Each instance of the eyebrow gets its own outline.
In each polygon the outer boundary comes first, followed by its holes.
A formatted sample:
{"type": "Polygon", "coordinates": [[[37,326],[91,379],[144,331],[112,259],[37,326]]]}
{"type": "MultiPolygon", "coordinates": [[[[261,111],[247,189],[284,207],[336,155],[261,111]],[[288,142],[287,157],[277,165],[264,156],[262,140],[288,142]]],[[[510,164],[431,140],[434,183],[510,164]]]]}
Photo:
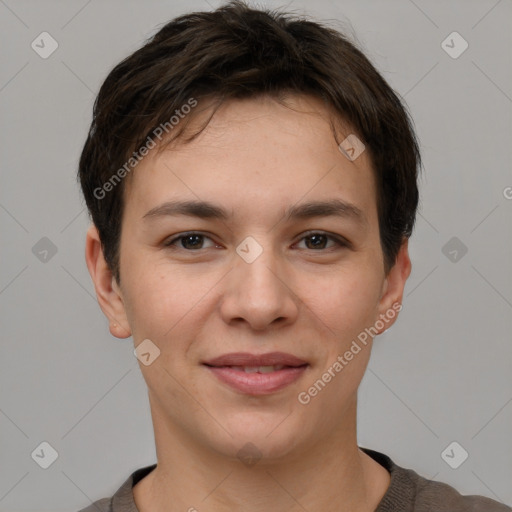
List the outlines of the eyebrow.
{"type": "MultiPolygon", "coordinates": [[[[284,217],[286,221],[297,219],[304,219],[333,216],[350,219],[359,224],[366,225],[368,222],[362,210],[355,205],[339,199],[331,199],[320,201],[312,201],[289,207],[286,211],[284,217]]],[[[174,216],[183,215],[196,217],[204,219],[217,219],[227,221],[231,215],[222,207],[206,201],[199,201],[193,200],[183,201],[177,200],[166,202],[148,211],[142,218],[147,219],[169,216],[174,216]]]]}

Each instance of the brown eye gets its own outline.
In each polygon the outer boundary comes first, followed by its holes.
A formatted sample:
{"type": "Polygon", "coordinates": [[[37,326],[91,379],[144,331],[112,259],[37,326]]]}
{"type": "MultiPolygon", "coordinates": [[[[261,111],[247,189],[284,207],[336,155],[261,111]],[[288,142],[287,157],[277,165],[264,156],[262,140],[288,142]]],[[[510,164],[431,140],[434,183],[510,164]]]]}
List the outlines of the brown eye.
{"type": "Polygon", "coordinates": [[[185,233],[177,236],[165,242],[163,246],[170,247],[191,251],[206,248],[203,245],[205,240],[211,240],[210,238],[200,233],[185,233]],[[179,245],[176,243],[179,242],[179,245]]]}
{"type": "Polygon", "coordinates": [[[334,247],[348,247],[348,243],[337,237],[321,232],[311,232],[302,238],[301,241],[305,240],[306,249],[317,251],[320,250],[331,249],[334,247]],[[328,247],[326,245],[328,244],[329,240],[334,242],[334,246],[332,245],[328,247]]]}

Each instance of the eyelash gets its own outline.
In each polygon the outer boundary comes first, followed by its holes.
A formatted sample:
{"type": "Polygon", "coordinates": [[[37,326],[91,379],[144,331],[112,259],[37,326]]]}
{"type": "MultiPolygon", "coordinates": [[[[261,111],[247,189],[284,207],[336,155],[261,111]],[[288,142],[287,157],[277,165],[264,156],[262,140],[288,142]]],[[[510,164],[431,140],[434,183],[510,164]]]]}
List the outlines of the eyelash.
{"type": "MultiPolygon", "coordinates": [[[[164,242],[165,247],[177,249],[192,253],[201,251],[204,248],[196,249],[188,249],[181,247],[178,248],[173,246],[176,242],[189,236],[197,235],[211,240],[212,238],[200,232],[192,231],[179,234],[171,239],[164,242]]],[[[305,233],[299,241],[318,235],[322,235],[335,242],[338,246],[338,248],[350,248],[351,246],[350,242],[340,237],[332,235],[326,232],[320,231],[310,231],[305,233]]],[[[305,249],[315,252],[326,252],[336,248],[330,247],[332,248],[325,248],[317,250],[313,249],[305,249]]]]}

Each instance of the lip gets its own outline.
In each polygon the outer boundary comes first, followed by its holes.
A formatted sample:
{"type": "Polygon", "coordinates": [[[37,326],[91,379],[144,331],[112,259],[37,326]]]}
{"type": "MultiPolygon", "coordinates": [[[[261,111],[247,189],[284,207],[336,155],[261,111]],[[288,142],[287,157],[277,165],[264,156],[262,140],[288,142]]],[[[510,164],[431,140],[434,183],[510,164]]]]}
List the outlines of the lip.
{"type": "Polygon", "coordinates": [[[222,382],[242,393],[255,396],[272,394],[283,389],[299,379],[309,366],[307,362],[293,355],[280,352],[274,352],[265,354],[233,353],[223,355],[202,364],[222,382]],[[275,366],[283,364],[284,368],[266,373],[247,373],[243,370],[231,367],[244,367],[275,366]]]}
{"type": "Polygon", "coordinates": [[[291,354],[280,352],[273,352],[262,354],[253,354],[245,352],[238,352],[225,354],[204,362],[203,364],[214,367],[231,366],[268,366],[281,365],[293,367],[298,367],[307,364],[307,361],[301,359],[291,354]]]}

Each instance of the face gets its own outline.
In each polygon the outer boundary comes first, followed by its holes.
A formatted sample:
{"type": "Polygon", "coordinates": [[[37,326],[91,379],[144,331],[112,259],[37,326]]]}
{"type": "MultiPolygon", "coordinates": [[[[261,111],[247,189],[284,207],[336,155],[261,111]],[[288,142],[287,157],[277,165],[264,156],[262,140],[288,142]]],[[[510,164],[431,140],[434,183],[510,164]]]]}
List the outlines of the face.
{"type": "MultiPolygon", "coordinates": [[[[147,383],[157,439],[184,439],[233,458],[246,443],[253,443],[264,457],[282,457],[341,436],[354,435],[356,393],[368,361],[373,333],[387,330],[396,319],[410,265],[405,242],[395,267],[385,276],[378,224],[375,184],[368,151],[351,161],[338,149],[328,121],[328,112],[320,101],[302,95],[288,98],[289,109],[267,98],[225,102],[199,137],[187,145],[176,144],[161,152],[151,151],[134,171],[126,187],[120,251],[121,285],[107,286],[112,278],[103,262],[94,229],[88,233],[88,262],[104,313],[119,325],[111,330],[117,337],[133,336],[135,346],[148,339],[151,364],[139,366],[147,383]]],[[[348,129],[338,132],[341,141],[352,132],[348,129]]]]}

